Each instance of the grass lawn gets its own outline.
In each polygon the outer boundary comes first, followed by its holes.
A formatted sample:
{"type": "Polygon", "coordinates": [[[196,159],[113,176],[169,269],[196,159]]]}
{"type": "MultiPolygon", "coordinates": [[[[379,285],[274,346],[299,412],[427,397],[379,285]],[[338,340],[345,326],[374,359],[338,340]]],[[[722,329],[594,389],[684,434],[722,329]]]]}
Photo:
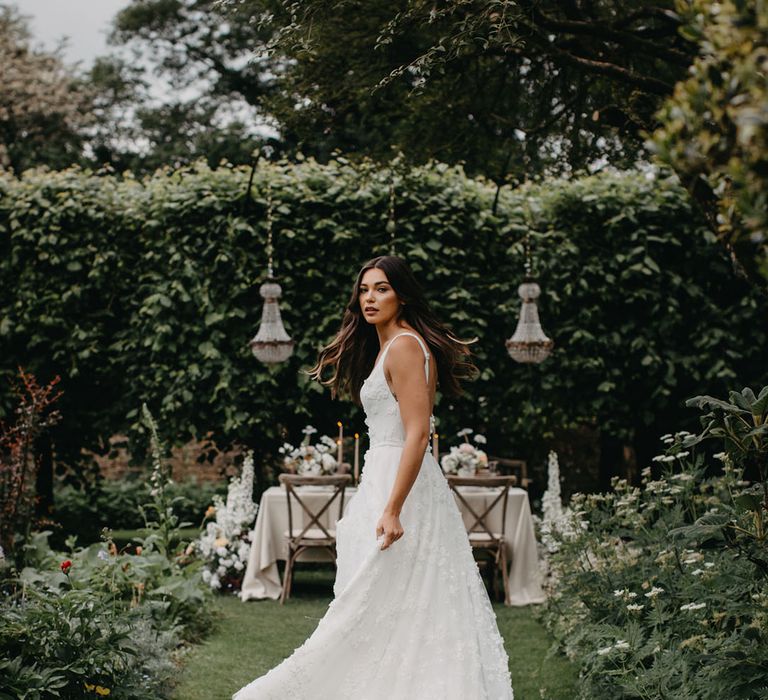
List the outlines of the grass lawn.
{"type": "MultiPolygon", "coordinates": [[[[288,656],[310,635],[325,612],[332,596],[333,570],[300,569],[296,570],[291,599],[282,607],[275,601],[250,601],[242,604],[235,596],[219,597],[216,603],[222,618],[216,630],[201,644],[192,648],[186,656],[174,700],[230,700],[233,692],[267,671],[288,656]]],[[[545,630],[534,620],[531,608],[507,608],[500,604],[494,604],[499,626],[506,643],[516,700],[569,700],[575,696],[577,669],[562,656],[546,657],[550,641],[545,630]]]]}

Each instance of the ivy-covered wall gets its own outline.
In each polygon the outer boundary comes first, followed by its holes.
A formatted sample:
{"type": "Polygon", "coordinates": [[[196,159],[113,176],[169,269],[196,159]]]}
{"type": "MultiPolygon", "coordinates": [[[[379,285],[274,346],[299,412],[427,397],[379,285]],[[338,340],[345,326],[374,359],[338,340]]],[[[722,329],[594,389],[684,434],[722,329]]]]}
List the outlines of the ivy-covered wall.
{"type": "MultiPolygon", "coordinates": [[[[285,436],[296,439],[307,422],[332,435],[340,418],[348,433],[365,432],[361,410],[346,401],[331,402],[328,392],[301,373],[337,329],[359,267],[368,258],[391,251],[386,225],[389,172],[339,159],[322,166],[314,162],[261,164],[247,196],[248,168],[161,170],[145,181],[78,171],[28,171],[21,180],[0,174],[0,374],[3,387],[21,364],[44,381],[61,374],[63,420],[54,437],[58,458],[73,461],[81,448],[118,431],[139,431],[140,402],[147,401],[167,438],[178,440],[210,430],[222,441],[243,440],[262,454],[272,453],[285,436]],[[276,271],[283,287],[282,318],[298,345],[290,361],[272,371],[255,360],[246,344],[257,329],[262,304],[257,290],[266,270],[266,182],[274,197],[276,271]]],[[[462,170],[435,163],[401,173],[396,182],[396,252],[410,262],[438,313],[463,337],[480,337],[474,347],[481,376],[461,400],[438,399],[435,416],[446,443],[459,428],[470,426],[487,434],[492,454],[519,456],[541,465],[547,449],[580,427],[636,447],[642,461],[657,451],[655,437],[692,419],[682,401],[693,394],[717,393],[764,379],[766,301],[732,273],[728,258],[698,220],[683,189],[671,181],[626,172],[552,181],[502,193],[493,215],[494,185],[466,177],[462,170]],[[503,346],[517,324],[525,231],[530,232],[542,295],[539,305],[543,326],[556,342],[554,354],[539,367],[517,365],[503,346]]],[[[562,466],[567,479],[585,469],[583,451],[562,466]]],[[[10,393],[0,392],[0,414],[11,410],[10,393]]]]}

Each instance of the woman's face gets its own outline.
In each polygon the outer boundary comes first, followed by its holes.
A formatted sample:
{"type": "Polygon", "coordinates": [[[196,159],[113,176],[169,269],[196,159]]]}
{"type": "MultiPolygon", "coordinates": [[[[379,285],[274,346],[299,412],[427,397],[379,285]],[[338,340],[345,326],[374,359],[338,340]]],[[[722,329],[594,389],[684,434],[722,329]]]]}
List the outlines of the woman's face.
{"type": "Polygon", "coordinates": [[[386,275],[381,269],[370,268],[364,274],[360,284],[359,304],[364,317],[370,324],[386,324],[391,320],[397,317],[400,305],[400,301],[392,287],[389,283],[386,275]]]}

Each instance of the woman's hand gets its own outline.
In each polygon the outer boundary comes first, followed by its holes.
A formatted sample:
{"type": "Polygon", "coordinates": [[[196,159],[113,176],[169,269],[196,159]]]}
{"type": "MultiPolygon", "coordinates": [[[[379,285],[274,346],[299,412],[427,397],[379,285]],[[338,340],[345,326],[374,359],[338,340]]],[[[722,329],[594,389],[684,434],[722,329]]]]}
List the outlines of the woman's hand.
{"type": "Polygon", "coordinates": [[[376,534],[377,540],[382,534],[384,537],[380,550],[385,550],[392,544],[403,536],[403,530],[398,515],[385,511],[381,517],[376,527],[376,534]]]}

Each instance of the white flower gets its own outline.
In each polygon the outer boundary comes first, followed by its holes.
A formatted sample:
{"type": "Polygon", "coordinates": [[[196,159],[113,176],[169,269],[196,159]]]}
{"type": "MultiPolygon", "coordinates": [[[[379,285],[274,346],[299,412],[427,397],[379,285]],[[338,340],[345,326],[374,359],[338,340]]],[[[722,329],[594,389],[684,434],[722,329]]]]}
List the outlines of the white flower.
{"type": "Polygon", "coordinates": [[[689,455],[689,451],[680,451],[682,452],[678,452],[675,456],[676,458],[681,459],[689,455]]]}
{"type": "Polygon", "coordinates": [[[691,572],[692,575],[697,576],[701,575],[701,574],[705,573],[705,570],[699,568],[691,572]]]}
{"type": "Polygon", "coordinates": [[[685,473],[681,473],[673,475],[670,478],[677,480],[684,481],[689,481],[693,479],[694,478],[691,474],[685,473]]]}
{"type": "Polygon", "coordinates": [[[441,465],[444,472],[449,473],[455,472],[459,464],[459,460],[452,448],[452,450],[449,454],[445,455],[441,458],[441,465]]]}
{"type": "Polygon", "coordinates": [[[704,565],[706,568],[711,568],[715,566],[716,565],[712,562],[708,562],[704,563],[704,565]]]}
{"type": "Polygon", "coordinates": [[[647,597],[650,598],[654,598],[660,594],[664,592],[664,589],[659,587],[653,586],[651,590],[644,594],[646,598],[647,597]]]}
{"type": "Polygon", "coordinates": [[[704,555],[698,552],[689,552],[686,557],[682,560],[684,564],[693,564],[701,561],[704,559],[704,555]]]}
{"type": "Polygon", "coordinates": [[[629,643],[624,640],[618,640],[614,646],[615,649],[620,650],[625,650],[630,648],[630,647],[629,643]]]}
{"type": "Polygon", "coordinates": [[[630,611],[638,611],[642,610],[645,606],[642,604],[631,603],[633,604],[627,604],[626,609],[630,611]]]}
{"type": "Polygon", "coordinates": [[[713,455],[714,458],[719,460],[721,461],[725,461],[727,457],[727,453],[725,452],[720,452],[713,455]]]}
{"type": "Polygon", "coordinates": [[[474,431],[470,428],[465,428],[463,429],[457,433],[457,436],[462,437],[470,434],[474,431]]]}
{"type": "Polygon", "coordinates": [[[681,611],[688,610],[698,610],[706,607],[706,603],[689,603],[681,606],[680,609],[681,611]]]}
{"type": "Polygon", "coordinates": [[[100,560],[106,561],[109,560],[109,555],[107,551],[102,549],[98,551],[97,556],[100,560]]]}
{"type": "Polygon", "coordinates": [[[617,589],[615,590],[614,591],[614,595],[615,597],[619,597],[623,596],[627,589],[617,589]]]}
{"type": "Polygon", "coordinates": [[[317,429],[310,425],[307,425],[302,431],[305,435],[309,435],[313,434],[317,432],[317,429]]]}
{"type": "Polygon", "coordinates": [[[602,656],[607,654],[611,652],[614,648],[614,647],[615,646],[611,645],[610,646],[604,647],[597,650],[597,654],[602,656]]]}
{"type": "Polygon", "coordinates": [[[249,535],[258,507],[252,500],[254,473],[253,454],[249,453],[245,458],[240,476],[232,479],[229,485],[226,501],[219,495],[214,496],[215,522],[209,520],[205,530],[195,543],[195,548],[199,552],[205,563],[202,575],[204,582],[209,584],[211,588],[217,589],[221,587],[221,578],[234,569],[239,572],[243,567],[241,562],[247,560],[250,548],[249,535]]]}
{"type": "Polygon", "coordinates": [[[660,440],[665,441],[673,437],[670,433],[661,436],[660,440]]]}
{"type": "Polygon", "coordinates": [[[473,438],[474,442],[476,442],[479,444],[487,444],[487,439],[481,434],[475,434],[473,438]]]}

